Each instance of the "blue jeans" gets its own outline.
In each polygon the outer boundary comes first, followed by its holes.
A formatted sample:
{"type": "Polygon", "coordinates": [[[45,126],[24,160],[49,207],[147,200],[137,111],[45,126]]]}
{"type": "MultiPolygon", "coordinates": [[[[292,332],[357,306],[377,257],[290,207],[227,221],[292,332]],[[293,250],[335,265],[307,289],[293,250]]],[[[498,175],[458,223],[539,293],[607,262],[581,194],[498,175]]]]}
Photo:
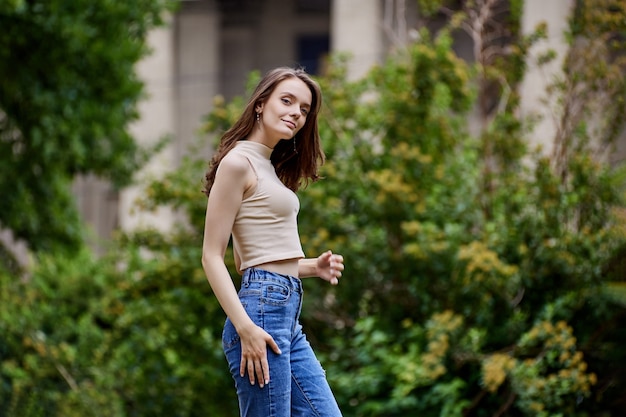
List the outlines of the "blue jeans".
{"type": "Polygon", "coordinates": [[[272,336],[283,354],[277,355],[268,347],[268,360],[270,371],[270,382],[260,389],[259,384],[251,385],[247,375],[240,377],[241,345],[239,337],[231,321],[227,319],[224,327],[222,339],[224,351],[234,380],[239,402],[241,417],[340,417],[341,413],[325,377],[325,372],[316,357],[302,330],[299,320],[302,302],[302,282],[297,278],[253,268],[249,268],[244,272],[239,297],[250,318],[272,336]]]}

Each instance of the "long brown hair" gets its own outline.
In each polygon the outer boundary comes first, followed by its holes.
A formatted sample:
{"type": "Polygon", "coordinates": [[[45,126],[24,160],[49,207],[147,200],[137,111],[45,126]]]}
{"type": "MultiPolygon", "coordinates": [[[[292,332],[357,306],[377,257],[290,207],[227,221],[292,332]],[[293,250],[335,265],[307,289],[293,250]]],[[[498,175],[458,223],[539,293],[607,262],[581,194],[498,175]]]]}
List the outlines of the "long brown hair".
{"type": "Polygon", "coordinates": [[[219,146],[212,159],[205,177],[205,186],[203,192],[208,196],[212,187],[217,169],[220,162],[229,151],[233,149],[238,141],[246,139],[251,133],[255,125],[257,105],[265,102],[279,83],[286,79],[296,77],[303,81],[311,91],[312,97],[311,108],[306,118],[306,122],[296,135],[295,145],[297,152],[295,152],[293,140],[280,140],[271,154],[271,161],[280,180],[290,189],[295,192],[299,189],[303,181],[305,185],[319,179],[318,170],[319,166],[324,163],[324,154],[321,148],[317,120],[322,100],[320,87],[304,70],[285,67],[279,67],[268,72],[261,80],[255,89],[240,117],[222,137],[219,146]]]}

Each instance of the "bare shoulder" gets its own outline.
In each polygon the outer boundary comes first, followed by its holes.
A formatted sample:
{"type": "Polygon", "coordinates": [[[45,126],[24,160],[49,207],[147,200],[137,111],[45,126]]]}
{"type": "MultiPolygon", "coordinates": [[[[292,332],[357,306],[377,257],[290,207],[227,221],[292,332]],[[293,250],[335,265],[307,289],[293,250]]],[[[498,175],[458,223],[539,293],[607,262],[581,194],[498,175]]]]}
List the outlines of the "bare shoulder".
{"type": "Polygon", "coordinates": [[[254,186],[255,176],[249,160],[243,155],[237,152],[229,152],[220,162],[216,175],[214,188],[220,189],[219,193],[225,193],[232,194],[233,191],[240,190],[244,196],[254,186]]]}
{"type": "Polygon", "coordinates": [[[221,161],[218,168],[218,172],[222,171],[227,175],[242,176],[246,175],[251,169],[250,163],[246,157],[236,152],[229,152],[221,161]]]}

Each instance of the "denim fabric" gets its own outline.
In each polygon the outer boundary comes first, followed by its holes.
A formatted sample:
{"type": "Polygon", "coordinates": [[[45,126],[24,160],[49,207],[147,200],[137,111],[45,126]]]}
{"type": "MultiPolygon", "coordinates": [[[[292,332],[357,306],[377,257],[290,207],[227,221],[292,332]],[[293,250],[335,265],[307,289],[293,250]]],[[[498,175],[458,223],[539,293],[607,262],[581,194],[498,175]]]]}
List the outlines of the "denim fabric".
{"type": "Polygon", "coordinates": [[[268,346],[268,359],[270,370],[270,382],[261,389],[258,383],[251,385],[248,376],[240,377],[241,345],[240,340],[232,323],[227,319],[224,327],[222,339],[224,351],[234,380],[239,402],[241,417],[340,417],[341,413],[325,377],[325,372],[316,357],[302,330],[299,320],[302,302],[302,284],[298,278],[278,274],[249,267],[243,274],[239,297],[250,318],[273,337],[283,354],[277,355],[268,346]]]}

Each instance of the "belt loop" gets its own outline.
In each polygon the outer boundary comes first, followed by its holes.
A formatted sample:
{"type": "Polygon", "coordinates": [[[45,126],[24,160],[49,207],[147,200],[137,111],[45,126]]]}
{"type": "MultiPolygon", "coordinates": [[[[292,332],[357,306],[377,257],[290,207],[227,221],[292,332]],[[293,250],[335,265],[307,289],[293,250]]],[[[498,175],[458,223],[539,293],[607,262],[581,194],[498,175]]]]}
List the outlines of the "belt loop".
{"type": "Polygon", "coordinates": [[[249,268],[245,270],[243,275],[242,278],[242,284],[244,287],[248,287],[249,285],[249,275],[251,271],[251,269],[249,268]]]}

